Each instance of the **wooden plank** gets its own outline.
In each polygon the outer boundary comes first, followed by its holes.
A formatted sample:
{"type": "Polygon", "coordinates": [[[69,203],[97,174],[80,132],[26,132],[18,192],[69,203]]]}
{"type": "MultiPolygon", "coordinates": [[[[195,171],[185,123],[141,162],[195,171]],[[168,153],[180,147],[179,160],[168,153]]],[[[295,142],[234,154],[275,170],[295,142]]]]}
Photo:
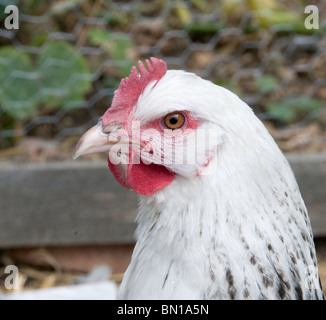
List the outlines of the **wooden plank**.
{"type": "MultiPolygon", "coordinates": [[[[120,186],[112,176],[104,162],[70,162],[66,163],[30,164],[21,165],[2,164],[0,170],[0,248],[35,246],[117,244],[133,243],[133,235],[135,228],[135,220],[137,209],[137,197],[135,193],[120,186]]],[[[315,236],[326,236],[326,154],[318,155],[289,155],[288,157],[295,173],[302,193],[309,211],[315,236]]]]}
{"type": "Polygon", "coordinates": [[[9,247],[47,245],[125,243],[133,242],[134,224],[137,206],[136,196],[132,191],[122,188],[112,177],[105,163],[57,163],[42,165],[2,166],[0,170],[0,247],[9,247]]]}
{"type": "Polygon", "coordinates": [[[314,236],[326,236],[326,153],[318,154],[287,155],[287,157],[295,174],[301,193],[307,207],[311,222],[314,236]]]}

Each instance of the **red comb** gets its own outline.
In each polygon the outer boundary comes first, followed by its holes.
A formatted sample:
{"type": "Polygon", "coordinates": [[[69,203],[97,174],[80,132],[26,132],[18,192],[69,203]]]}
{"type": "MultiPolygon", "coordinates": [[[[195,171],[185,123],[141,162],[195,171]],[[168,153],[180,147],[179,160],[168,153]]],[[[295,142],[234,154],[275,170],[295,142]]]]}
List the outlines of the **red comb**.
{"type": "Polygon", "coordinates": [[[129,77],[122,79],[119,88],[115,92],[111,107],[106,112],[101,119],[105,125],[109,123],[116,122],[124,123],[141,94],[149,83],[153,81],[158,81],[166,74],[167,68],[166,63],[162,60],[153,57],[146,61],[147,71],[141,61],[138,61],[139,75],[135,66],[132,67],[129,77]]]}

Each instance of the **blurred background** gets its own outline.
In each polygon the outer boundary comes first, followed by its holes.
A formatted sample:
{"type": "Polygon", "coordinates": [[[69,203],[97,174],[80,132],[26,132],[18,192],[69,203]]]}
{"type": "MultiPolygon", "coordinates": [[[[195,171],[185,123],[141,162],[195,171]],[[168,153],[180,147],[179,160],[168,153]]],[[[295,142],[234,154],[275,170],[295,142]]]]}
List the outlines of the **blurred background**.
{"type": "MultiPolygon", "coordinates": [[[[110,106],[114,91],[119,85],[121,78],[128,76],[132,65],[141,60],[154,56],[166,60],[169,69],[181,69],[194,72],[198,75],[233,91],[249,104],[268,129],[284,153],[323,154],[326,149],[326,2],[321,0],[310,1],[298,0],[192,0],[188,1],[148,0],[127,1],[91,0],[44,1],[36,0],[0,0],[0,163],[2,184],[0,181],[0,213],[3,229],[0,245],[2,252],[1,265],[20,263],[23,276],[21,288],[45,287],[67,282],[77,272],[87,272],[97,263],[108,263],[115,274],[121,274],[127,264],[132,247],[131,243],[136,202],[131,195],[112,182],[107,193],[106,180],[100,188],[97,179],[92,183],[83,178],[81,170],[100,170],[97,164],[82,168],[79,163],[104,160],[102,155],[88,156],[78,161],[80,172],[67,178],[74,146],[79,138],[110,106]],[[128,223],[124,230],[130,237],[101,237],[105,232],[104,214],[98,214],[98,220],[86,215],[87,207],[91,201],[106,201],[113,197],[121,211],[114,221],[118,224],[123,213],[128,223]],[[86,210],[80,223],[80,212],[71,213],[70,206],[76,208],[80,200],[73,199],[62,203],[60,210],[50,204],[58,202],[51,198],[44,203],[38,198],[43,197],[42,191],[60,192],[77,194],[82,183],[89,184],[89,189],[83,189],[85,194],[93,187],[99,189],[92,200],[87,198],[83,204],[86,210]],[[8,30],[4,22],[8,16],[4,9],[9,5],[15,5],[19,10],[19,28],[8,30]],[[315,5],[318,10],[318,28],[309,29],[304,25],[309,14],[304,11],[307,5],[315,5]],[[30,198],[33,205],[17,199],[23,183],[26,187],[22,199],[30,198]],[[75,224],[63,236],[61,223],[68,225],[73,219],[75,224]],[[121,205],[129,196],[130,205],[121,209],[121,205]],[[54,175],[58,180],[49,187],[44,177],[53,182],[54,175]],[[83,255],[95,263],[85,262],[79,255],[83,255]],[[39,171],[40,165],[46,163],[51,165],[39,171]],[[27,173],[22,169],[27,164],[31,167],[27,173]],[[68,180],[59,180],[60,174],[68,180]],[[69,251],[59,251],[63,246],[69,251]]],[[[320,261],[326,261],[324,239],[326,227],[318,233],[320,261]]],[[[320,164],[316,177],[325,172],[325,161],[320,164]]],[[[320,212],[326,213],[324,203],[318,203],[320,212]]],[[[315,177],[311,177],[312,184],[317,189],[315,177]]],[[[319,218],[321,225],[326,226],[325,220],[319,218]]],[[[57,196],[63,201],[64,193],[57,196]]],[[[112,229],[120,229],[114,223],[112,229]]],[[[104,171],[98,171],[99,178],[104,171]]]]}

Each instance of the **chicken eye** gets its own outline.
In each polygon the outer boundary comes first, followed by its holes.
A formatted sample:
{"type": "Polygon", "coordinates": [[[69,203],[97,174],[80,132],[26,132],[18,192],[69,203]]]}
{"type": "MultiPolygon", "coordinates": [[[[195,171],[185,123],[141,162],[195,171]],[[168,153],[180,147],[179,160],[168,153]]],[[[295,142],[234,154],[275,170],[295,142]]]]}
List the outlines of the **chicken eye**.
{"type": "Polygon", "coordinates": [[[184,125],[185,119],[184,115],[181,113],[173,113],[166,115],[164,119],[164,123],[165,127],[166,127],[173,130],[175,129],[179,129],[180,128],[184,125]]]}

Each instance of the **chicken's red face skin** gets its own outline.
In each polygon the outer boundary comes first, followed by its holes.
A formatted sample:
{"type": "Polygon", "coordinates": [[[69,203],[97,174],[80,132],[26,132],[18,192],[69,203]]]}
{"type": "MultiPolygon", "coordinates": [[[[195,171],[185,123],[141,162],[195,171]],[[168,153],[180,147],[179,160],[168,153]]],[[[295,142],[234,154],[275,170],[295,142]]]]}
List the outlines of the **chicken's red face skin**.
{"type": "MultiPolygon", "coordinates": [[[[173,138],[173,136],[167,138],[166,131],[169,132],[164,126],[161,119],[156,119],[139,129],[139,135],[137,132],[133,132],[133,126],[127,123],[123,124],[126,129],[127,127],[128,140],[133,141],[135,137],[140,142],[140,146],[137,144],[132,144],[129,148],[129,159],[128,164],[115,164],[108,158],[109,167],[118,182],[123,186],[127,188],[132,189],[139,194],[150,196],[154,194],[157,191],[169,185],[175,179],[175,173],[163,166],[164,158],[159,157],[163,164],[151,163],[143,163],[141,155],[143,150],[147,148],[149,153],[151,150],[151,142],[147,139],[142,137],[142,133],[149,132],[154,132],[161,137],[158,140],[162,145],[153,149],[162,148],[164,139],[173,138]]],[[[199,121],[192,117],[188,112],[183,112],[185,121],[185,122],[182,130],[173,134],[185,137],[198,127],[199,121]]]]}
{"type": "Polygon", "coordinates": [[[143,195],[151,196],[157,191],[165,187],[171,183],[174,179],[175,173],[167,169],[163,166],[152,163],[153,164],[146,164],[140,159],[135,159],[135,157],[139,157],[139,152],[135,152],[131,146],[129,152],[129,162],[126,169],[121,165],[116,165],[111,162],[109,157],[108,164],[110,169],[117,181],[123,186],[127,188],[132,189],[136,192],[143,195]]]}
{"type": "MultiPolygon", "coordinates": [[[[128,139],[132,142],[132,126],[130,123],[131,119],[130,114],[135,106],[140,95],[149,83],[155,81],[159,81],[165,74],[167,70],[166,65],[163,61],[153,58],[152,59],[153,66],[147,59],[146,63],[148,70],[145,69],[142,63],[138,64],[139,69],[141,76],[138,75],[137,69],[133,67],[129,77],[122,80],[118,90],[115,93],[112,105],[106,112],[101,119],[104,127],[117,123],[122,126],[129,135],[128,139]]],[[[175,174],[167,169],[163,166],[154,164],[145,164],[140,158],[139,145],[129,147],[129,159],[128,164],[124,165],[118,164],[113,164],[109,156],[108,164],[111,171],[119,183],[125,187],[131,189],[140,194],[149,196],[168,185],[173,181],[175,174]]]]}

